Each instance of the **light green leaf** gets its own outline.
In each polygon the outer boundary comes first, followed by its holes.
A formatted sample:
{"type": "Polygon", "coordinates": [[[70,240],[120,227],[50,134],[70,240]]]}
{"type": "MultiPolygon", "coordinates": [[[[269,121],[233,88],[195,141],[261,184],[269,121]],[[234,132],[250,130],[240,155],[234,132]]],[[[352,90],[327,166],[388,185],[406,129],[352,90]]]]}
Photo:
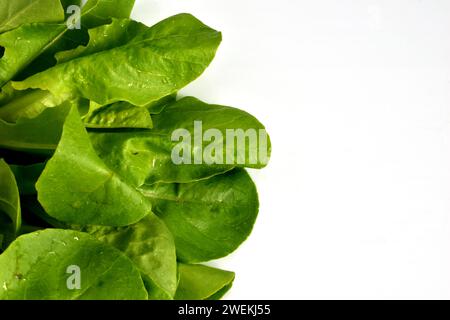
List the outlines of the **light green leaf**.
{"type": "Polygon", "coordinates": [[[83,117],[83,121],[86,127],[90,128],[105,129],[130,128],[141,129],[151,129],[153,125],[151,114],[158,114],[167,106],[175,102],[176,100],[176,94],[172,94],[150,104],[144,107],[135,106],[127,102],[117,102],[110,105],[102,106],[91,102],[89,110],[83,117]]]}
{"type": "MultiPolygon", "coordinates": [[[[270,154],[270,139],[267,137],[267,146],[255,146],[251,147],[237,145],[234,151],[225,143],[219,148],[224,153],[237,154],[242,151],[245,155],[243,163],[220,164],[194,163],[194,154],[199,150],[198,146],[191,146],[191,164],[175,164],[172,155],[176,147],[181,144],[178,140],[172,141],[172,135],[177,129],[185,128],[190,134],[190,144],[194,145],[194,121],[201,121],[204,131],[213,128],[217,130],[225,137],[227,129],[253,129],[257,132],[264,129],[263,125],[256,119],[247,113],[235,108],[205,104],[194,98],[185,98],[175,103],[166,106],[160,114],[152,115],[154,127],[152,130],[127,132],[94,132],[90,133],[91,140],[97,153],[109,166],[122,175],[127,175],[136,185],[149,184],[157,182],[177,182],[184,183],[206,178],[228,171],[236,167],[250,167],[261,168],[267,163],[263,161],[253,163],[249,160],[251,155],[259,156],[259,152],[270,154]]],[[[206,141],[200,141],[201,149],[205,149],[210,143],[206,141]]],[[[202,138],[203,132],[198,135],[202,138]]],[[[224,163],[227,157],[223,157],[224,163]]]]}
{"type": "Polygon", "coordinates": [[[18,232],[21,226],[21,214],[19,192],[17,185],[16,180],[13,173],[7,163],[2,159],[0,159],[0,214],[5,213],[11,220],[12,225],[10,230],[14,234],[18,232]]]}
{"type": "Polygon", "coordinates": [[[136,188],[137,186],[130,184],[126,176],[120,176],[113,171],[98,157],[93,148],[76,108],[72,108],[65,122],[61,139],[53,157],[48,162],[36,185],[39,202],[50,216],[66,223],[84,225],[123,226],[135,223],[151,212],[151,205],[136,188]]]}
{"type": "Polygon", "coordinates": [[[118,250],[97,240],[88,234],[74,231],[53,229],[43,230],[19,237],[0,257],[0,299],[29,300],[72,300],[76,299],[85,300],[96,300],[111,299],[115,300],[132,299],[147,300],[147,294],[140,273],[131,261],[118,250]],[[76,267],[80,272],[80,290],[67,284],[76,284],[75,280],[71,281],[69,277],[76,276],[76,267]]]}
{"type": "Polygon", "coordinates": [[[43,22],[59,22],[64,20],[64,11],[62,6],[60,0],[0,0],[0,33],[16,28],[21,25],[26,23],[43,22]]]}
{"type": "Polygon", "coordinates": [[[235,273],[201,265],[189,265],[180,263],[178,269],[179,267],[180,280],[175,299],[180,300],[219,300],[231,287],[235,277],[235,273]]]}
{"type": "Polygon", "coordinates": [[[21,82],[17,82],[13,84],[16,89],[21,90],[32,88],[38,88],[49,91],[57,97],[82,97],[93,101],[101,105],[105,105],[120,101],[126,101],[138,106],[145,106],[177,91],[198,77],[212,61],[221,39],[221,34],[205,25],[189,14],[181,14],[164,20],[151,28],[147,28],[129,42],[119,47],[59,64],[54,67],[21,82]],[[94,65],[96,72],[91,72],[94,65]]]}
{"type": "Polygon", "coordinates": [[[47,91],[39,90],[27,90],[25,91],[20,91],[16,92],[15,97],[8,102],[0,106],[0,119],[10,123],[13,123],[21,119],[31,119],[36,117],[46,109],[56,107],[62,103],[58,101],[47,91]]]}
{"type": "Polygon", "coordinates": [[[163,98],[144,107],[135,106],[127,102],[117,102],[110,105],[102,106],[91,101],[88,112],[82,117],[84,123],[87,128],[104,129],[134,128],[137,129],[151,129],[153,126],[152,118],[151,114],[155,114],[159,113],[168,105],[175,102],[176,98],[176,93],[163,98]]]}
{"type": "Polygon", "coordinates": [[[261,168],[265,167],[269,160],[271,152],[271,141],[263,125],[253,116],[242,110],[226,106],[207,104],[193,97],[186,97],[173,104],[167,106],[162,113],[153,116],[154,124],[153,133],[160,135],[172,136],[177,129],[186,129],[190,134],[192,149],[192,163],[196,162],[195,158],[198,154],[205,164],[205,159],[214,162],[214,157],[208,151],[208,146],[215,145],[220,145],[223,152],[219,158],[230,167],[234,166],[238,167],[261,168]],[[206,138],[208,132],[212,134],[217,133],[218,137],[206,138]],[[240,144],[238,136],[245,138],[244,143],[240,144]],[[195,144],[197,137],[200,141],[199,145],[195,144]],[[228,155],[231,159],[229,163],[228,155]]]}
{"type": "Polygon", "coordinates": [[[153,127],[152,119],[149,110],[143,107],[134,106],[126,102],[118,102],[111,105],[100,107],[90,112],[85,116],[83,117],[83,121],[86,127],[91,128],[108,128],[112,129],[123,128],[138,128],[149,129],[153,127]]]}
{"type": "Polygon", "coordinates": [[[175,238],[178,259],[183,262],[193,263],[212,260],[223,257],[234,251],[248,237],[252,230],[258,213],[259,204],[256,188],[248,174],[242,169],[236,169],[227,173],[209,179],[191,183],[179,184],[159,184],[141,187],[142,193],[151,200],[154,212],[163,220],[175,238]]]}
{"type": "Polygon", "coordinates": [[[137,223],[130,226],[118,228],[91,226],[80,229],[89,233],[98,239],[115,247],[127,255],[135,264],[142,274],[143,279],[149,293],[149,299],[173,299],[177,286],[177,266],[174,240],[171,234],[163,222],[156,215],[150,214],[137,223]]]}

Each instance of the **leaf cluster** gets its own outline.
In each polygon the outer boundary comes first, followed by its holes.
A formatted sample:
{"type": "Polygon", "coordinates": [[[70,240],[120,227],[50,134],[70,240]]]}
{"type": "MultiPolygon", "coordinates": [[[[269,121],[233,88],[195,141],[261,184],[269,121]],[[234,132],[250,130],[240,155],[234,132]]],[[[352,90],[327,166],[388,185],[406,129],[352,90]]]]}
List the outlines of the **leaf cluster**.
{"type": "MultiPolygon", "coordinates": [[[[0,0],[0,190],[0,299],[219,299],[231,288],[235,273],[199,264],[223,257],[235,251],[250,235],[258,214],[259,203],[256,188],[245,168],[263,168],[267,162],[254,162],[245,150],[232,149],[236,155],[245,153],[238,163],[208,163],[174,164],[171,153],[177,144],[171,137],[175,129],[184,128],[194,135],[193,123],[200,120],[204,129],[213,129],[225,137],[227,130],[265,130],[259,121],[244,111],[231,107],[207,104],[193,97],[179,97],[178,91],[200,76],[212,61],[221,41],[221,33],[207,26],[190,14],[178,14],[149,27],[129,18],[134,0],[90,0],[81,9],[81,29],[69,29],[66,24],[66,8],[71,5],[80,5],[80,1],[60,0],[0,0]],[[67,286],[69,266],[77,266],[81,272],[81,287],[75,290],[67,286]]],[[[201,141],[201,149],[206,148],[209,141],[201,141]]],[[[223,153],[229,151],[227,145],[221,144],[223,153]]],[[[197,151],[195,146],[191,151],[194,158],[197,151]]],[[[271,153],[269,140],[266,152],[271,153]]]]}

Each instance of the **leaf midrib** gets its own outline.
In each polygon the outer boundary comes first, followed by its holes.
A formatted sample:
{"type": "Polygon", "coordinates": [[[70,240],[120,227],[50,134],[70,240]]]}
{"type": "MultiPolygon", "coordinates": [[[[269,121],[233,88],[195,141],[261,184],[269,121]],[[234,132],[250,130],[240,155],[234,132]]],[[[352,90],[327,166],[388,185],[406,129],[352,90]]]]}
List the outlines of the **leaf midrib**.
{"type": "MultiPolygon", "coordinates": [[[[168,35],[163,37],[147,39],[140,40],[135,42],[132,40],[128,42],[113,48],[111,48],[97,52],[91,54],[87,56],[80,56],[64,62],[61,64],[69,63],[76,60],[97,55],[101,55],[111,51],[121,50],[125,50],[130,47],[139,45],[148,44],[146,47],[148,49],[154,49],[150,44],[155,41],[166,39],[187,37],[196,36],[209,33],[213,29],[205,29],[204,31],[185,34],[180,34],[168,35]]],[[[182,61],[163,56],[152,50],[152,53],[164,59],[170,60],[172,61],[186,63],[190,63],[198,65],[202,65],[204,64],[187,61],[182,61]]],[[[216,30],[212,32],[219,34],[216,30]]],[[[88,49],[89,44],[84,48],[88,49]]]]}

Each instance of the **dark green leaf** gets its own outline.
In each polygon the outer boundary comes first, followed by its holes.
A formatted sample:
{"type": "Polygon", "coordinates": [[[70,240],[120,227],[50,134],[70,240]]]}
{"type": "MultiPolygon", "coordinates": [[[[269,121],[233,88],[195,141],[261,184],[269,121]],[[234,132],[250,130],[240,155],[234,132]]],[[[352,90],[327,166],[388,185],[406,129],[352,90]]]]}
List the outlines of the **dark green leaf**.
{"type": "Polygon", "coordinates": [[[207,261],[223,257],[234,251],[250,234],[257,216],[259,205],[257,191],[249,175],[242,169],[236,169],[227,173],[209,179],[191,183],[179,184],[159,184],[142,187],[141,192],[152,201],[154,211],[165,223],[174,236],[179,260],[188,263],[207,261]]]}
{"type": "Polygon", "coordinates": [[[18,188],[21,195],[33,195],[37,194],[37,189],[36,191],[35,185],[39,177],[42,173],[45,167],[45,163],[37,163],[39,164],[27,165],[12,165],[10,166],[15,176],[17,183],[18,188]]]}
{"type": "MultiPolygon", "coordinates": [[[[61,0],[61,4],[62,3],[64,9],[67,9],[69,6],[74,5],[81,7],[81,2],[83,1],[79,0],[61,0]]],[[[67,15],[67,12],[66,13],[67,15]]]]}

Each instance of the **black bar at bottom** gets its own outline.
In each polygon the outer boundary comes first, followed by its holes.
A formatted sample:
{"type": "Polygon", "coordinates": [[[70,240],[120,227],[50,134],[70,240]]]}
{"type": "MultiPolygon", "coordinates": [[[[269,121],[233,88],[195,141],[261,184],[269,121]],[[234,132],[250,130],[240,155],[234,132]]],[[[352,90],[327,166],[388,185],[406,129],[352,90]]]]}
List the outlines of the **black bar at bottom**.
{"type": "Polygon", "coordinates": [[[143,319],[180,319],[184,320],[225,319],[334,319],[342,318],[347,319],[377,319],[382,320],[392,317],[402,319],[410,315],[416,318],[433,319],[448,319],[447,310],[448,301],[337,301],[319,301],[313,300],[309,301],[289,300],[253,300],[231,301],[224,300],[220,301],[0,301],[0,312],[6,315],[6,309],[11,308],[11,313],[23,316],[29,313],[31,317],[55,315],[60,319],[67,316],[85,319],[97,313],[103,316],[109,315],[122,316],[127,320],[138,316],[143,319]]]}

